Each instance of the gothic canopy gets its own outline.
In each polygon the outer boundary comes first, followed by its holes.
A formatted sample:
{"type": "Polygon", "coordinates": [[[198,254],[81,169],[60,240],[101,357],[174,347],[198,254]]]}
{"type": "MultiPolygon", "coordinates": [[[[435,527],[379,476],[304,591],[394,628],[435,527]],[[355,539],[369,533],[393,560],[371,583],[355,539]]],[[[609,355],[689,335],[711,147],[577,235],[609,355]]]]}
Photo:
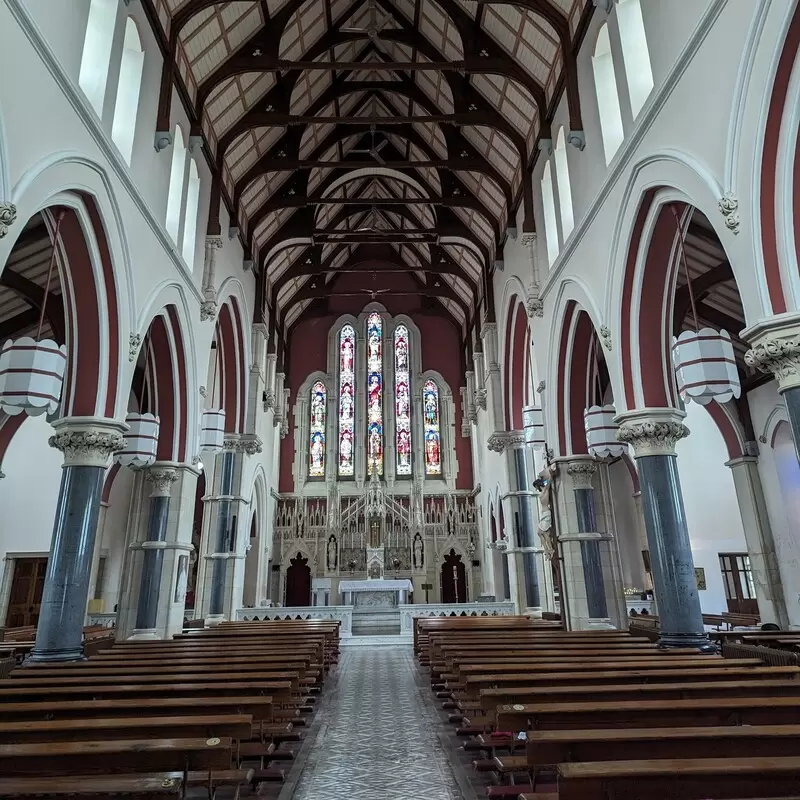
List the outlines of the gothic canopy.
{"type": "Polygon", "coordinates": [[[201,146],[214,176],[209,234],[220,235],[219,205],[228,207],[234,229],[259,275],[262,308],[284,336],[300,314],[324,313],[341,273],[373,273],[410,272],[421,307],[444,309],[466,335],[492,285],[488,278],[501,256],[504,237],[516,234],[517,209],[522,205],[523,232],[533,232],[533,203],[530,170],[540,142],[551,138],[550,121],[563,92],[568,98],[570,132],[582,132],[575,56],[594,7],[589,0],[141,0],[160,39],[165,58],[156,137],[174,129],[170,114],[172,86],[176,86],[191,123],[190,143],[201,146]]]}

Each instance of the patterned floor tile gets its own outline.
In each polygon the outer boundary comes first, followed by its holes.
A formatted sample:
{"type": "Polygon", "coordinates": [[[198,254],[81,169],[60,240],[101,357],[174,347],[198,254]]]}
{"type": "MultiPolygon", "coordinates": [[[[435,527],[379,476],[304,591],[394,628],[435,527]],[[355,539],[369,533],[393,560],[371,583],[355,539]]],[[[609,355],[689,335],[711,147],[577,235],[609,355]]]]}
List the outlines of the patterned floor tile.
{"type": "Polygon", "coordinates": [[[462,800],[447,754],[438,735],[440,721],[431,703],[424,702],[415,679],[415,667],[410,647],[354,648],[343,652],[334,684],[320,712],[320,729],[307,756],[293,793],[293,800],[462,800]]]}

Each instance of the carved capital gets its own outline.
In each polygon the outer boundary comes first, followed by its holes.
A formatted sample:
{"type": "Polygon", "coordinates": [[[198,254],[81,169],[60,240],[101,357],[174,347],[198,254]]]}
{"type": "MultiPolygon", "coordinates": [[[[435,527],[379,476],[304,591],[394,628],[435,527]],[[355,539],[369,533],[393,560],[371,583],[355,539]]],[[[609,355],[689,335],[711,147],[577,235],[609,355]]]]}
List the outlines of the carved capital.
{"type": "Polygon", "coordinates": [[[544,306],[543,300],[539,296],[539,286],[537,284],[532,287],[527,296],[526,303],[526,309],[529,318],[542,318],[544,314],[543,312],[544,306]]]}
{"type": "Polygon", "coordinates": [[[572,477],[573,488],[578,489],[591,489],[593,477],[597,470],[597,463],[587,460],[580,461],[574,461],[567,464],[566,471],[572,477]]]}
{"type": "Polygon", "coordinates": [[[486,410],[487,406],[487,390],[483,388],[476,390],[475,397],[475,402],[476,406],[482,410],[486,410]]]}
{"type": "Polygon", "coordinates": [[[153,466],[145,472],[145,480],[151,484],[151,497],[170,497],[172,484],[178,480],[178,472],[173,468],[158,466],[153,466]]]}
{"type": "Polygon", "coordinates": [[[123,434],[127,429],[127,425],[113,420],[89,417],[66,417],[52,423],[56,433],[48,439],[50,446],[64,452],[64,463],[66,467],[88,466],[105,468],[112,454],[124,448],[125,442],[123,434]]]}
{"type": "Polygon", "coordinates": [[[534,232],[529,232],[527,233],[523,233],[521,240],[521,245],[528,247],[534,247],[537,242],[537,234],[534,232]]]}
{"type": "Polygon", "coordinates": [[[487,445],[489,449],[495,452],[502,453],[507,449],[519,448],[525,446],[525,436],[523,431],[496,431],[490,435],[487,441],[487,445]]]}
{"type": "Polygon", "coordinates": [[[211,236],[206,236],[205,243],[206,248],[210,250],[215,250],[222,249],[223,245],[223,240],[221,236],[217,235],[209,235],[211,236]]]}
{"type": "Polygon", "coordinates": [[[7,202],[0,202],[0,239],[4,238],[7,234],[10,227],[17,219],[17,208],[13,203],[7,202]]]}
{"type": "Polygon", "coordinates": [[[619,415],[615,420],[621,425],[617,433],[617,440],[633,447],[636,458],[655,455],[675,455],[675,444],[681,439],[689,435],[689,429],[682,423],[686,413],[673,409],[644,409],[619,415]]]}
{"type": "Polygon", "coordinates": [[[223,443],[223,447],[225,451],[248,455],[254,455],[262,452],[263,448],[263,444],[259,437],[254,434],[246,434],[239,436],[232,436],[225,439],[223,443]]]}
{"type": "Polygon", "coordinates": [[[726,227],[738,236],[740,223],[739,208],[738,198],[731,192],[726,192],[718,202],[718,206],[721,214],[723,215],[726,227]]]}
{"type": "Polygon", "coordinates": [[[765,373],[773,375],[781,392],[800,386],[800,334],[783,337],[775,336],[766,336],[745,354],[745,361],[748,366],[753,367],[765,373]]]}

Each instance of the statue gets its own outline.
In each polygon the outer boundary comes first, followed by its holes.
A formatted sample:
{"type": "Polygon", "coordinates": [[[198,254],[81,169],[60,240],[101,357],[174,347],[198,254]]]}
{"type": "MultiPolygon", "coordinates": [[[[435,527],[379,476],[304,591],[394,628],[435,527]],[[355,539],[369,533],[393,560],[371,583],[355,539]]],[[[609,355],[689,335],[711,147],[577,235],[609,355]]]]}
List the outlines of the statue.
{"type": "Polygon", "coordinates": [[[331,535],[329,538],[327,548],[327,567],[329,571],[334,571],[337,567],[337,543],[335,535],[331,535]]]}
{"type": "Polygon", "coordinates": [[[424,546],[421,535],[417,533],[414,538],[413,545],[413,557],[414,567],[418,569],[422,568],[424,564],[424,546]]]}
{"type": "Polygon", "coordinates": [[[552,499],[550,482],[552,478],[552,474],[549,465],[543,468],[533,485],[538,492],[539,512],[538,533],[545,553],[550,560],[554,558],[556,549],[552,527],[552,513],[551,503],[552,499]]]}

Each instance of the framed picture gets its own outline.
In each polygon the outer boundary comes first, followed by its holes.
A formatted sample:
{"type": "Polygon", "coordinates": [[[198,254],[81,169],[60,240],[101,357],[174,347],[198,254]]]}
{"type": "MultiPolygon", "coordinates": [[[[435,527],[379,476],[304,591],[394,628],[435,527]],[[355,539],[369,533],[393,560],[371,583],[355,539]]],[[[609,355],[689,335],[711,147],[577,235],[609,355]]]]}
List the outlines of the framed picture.
{"type": "Polygon", "coordinates": [[[696,567],[694,571],[698,590],[707,590],[705,571],[702,567],[698,568],[696,567]]]}
{"type": "Polygon", "coordinates": [[[177,564],[177,568],[174,599],[174,603],[184,602],[187,589],[189,557],[187,553],[179,556],[177,564]]]}

